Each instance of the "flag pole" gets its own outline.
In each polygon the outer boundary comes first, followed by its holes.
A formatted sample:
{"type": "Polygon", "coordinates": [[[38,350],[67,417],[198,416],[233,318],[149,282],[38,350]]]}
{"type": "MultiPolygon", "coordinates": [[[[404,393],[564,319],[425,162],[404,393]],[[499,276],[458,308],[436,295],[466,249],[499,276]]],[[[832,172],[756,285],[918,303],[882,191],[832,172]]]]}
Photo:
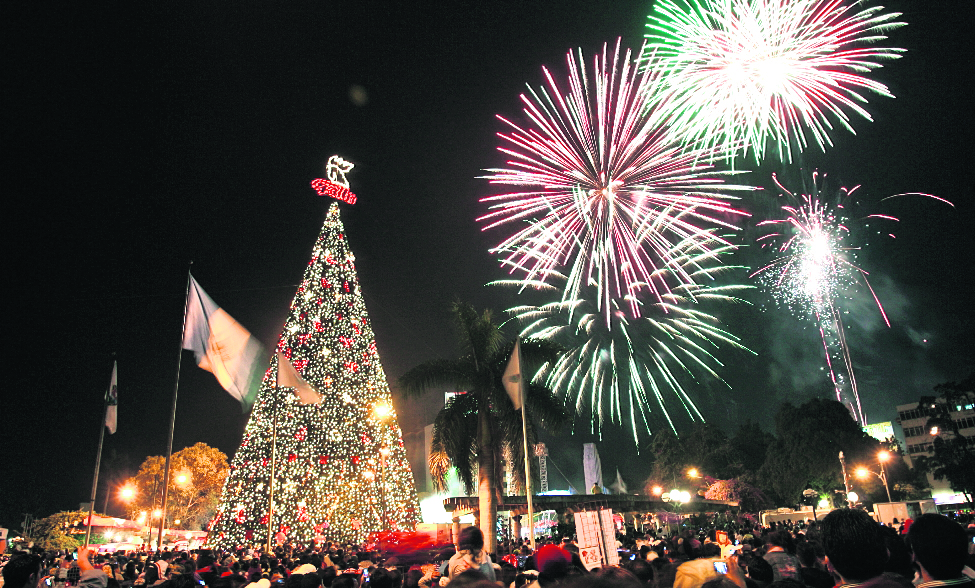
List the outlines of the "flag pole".
{"type": "MultiPolygon", "coordinates": [[[[277,422],[278,414],[276,392],[278,388],[276,380],[274,389],[276,393],[272,395],[273,426],[272,427],[272,452],[270,466],[268,509],[267,542],[266,551],[270,555],[272,547],[272,540],[273,518],[274,514],[273,505],[276,452],[277,422]]],[[[280,362],[281,358],[277,357],[278,364],[277,368],[280,373],[280,362]]]]}
{"type": "Polygon", "coordinates": [[[100,433],[91,493],[87,527],[84,545],[87,546],[90,542],[92,526],[92,521],[98,482],[100,463],[103,447],[108,409],[109,407],[107,394],[106,393],[104,411],[100,426],[100,433]]]}
{"type": "MultiPolygon", "coordinates": [[[[164,474],[160,524],[157,541],[157,552],[161,552],[168,504],[168,491],[174,432],[176,409],[179,385],[181,361],[183,348],[183,340],[185,336],[189,291],[192,278],[190,270],[188,267],[186,289],[184,299],[184,306],[183,327],[181,332],[176,376],[169,425],[169,434],[164,474]]],[[[192,266],[192,260],[188,265],[192,266]]]]}
{"type": "Polygon", "coordinates": [[[523,435],[524,465],[525,463],[525,488],[527,501],[530,544],[533,553],[536,548],[533,515],[534,517],[531,487],[531,478],[530,461],[528,453],[527,430],[527,422],[525,410],[526,400],[524,370],[522,369],[520,345],[517,345],[519,372],[518,387],[520,399],[523,435]]]}

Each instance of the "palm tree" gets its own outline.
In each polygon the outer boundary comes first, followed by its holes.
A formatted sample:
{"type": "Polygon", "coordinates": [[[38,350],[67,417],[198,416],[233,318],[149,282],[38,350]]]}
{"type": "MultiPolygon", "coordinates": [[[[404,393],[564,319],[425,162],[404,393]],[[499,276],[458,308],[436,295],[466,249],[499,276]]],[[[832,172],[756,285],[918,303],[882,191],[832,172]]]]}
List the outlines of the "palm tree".
{"type": "MultiPolygon", "coordinates": [[[[462,392],[449,401],[436,416],[429,465],[431,473],[439,489],[445,489],[447,473],[451,466],[456,468],[468,494],[472,494],[476,483],[479,498],[480,526],[485,538],[485,550],[495,551],[496,537],[495,529],[502,476],[501,457],[508,457],[514,464],[523,461],[521,415],[514,408],[502,384],[502,377],[515,342],[508,341],[487,310],[480,314],[468,303],[454,302],[451,309],[462,347],[462,356],[454,360],[443,359],[426,362],[412,369],[399,379],[406,396],[418,396],[434,388],[450,387],[462,392]]],[[[535,437],[535,421],[553,432],[570,420],[565,407],[547,388],[527,382],[525,408],[530,418],[527,424],[529,445],[535,437]]],[[[550,345],[536,342],[522,342],[522,365],[530,366],[555,359],[557,353],[550,345]]],[[[524,487],[523,475],[515,474],[524,487]]]]}

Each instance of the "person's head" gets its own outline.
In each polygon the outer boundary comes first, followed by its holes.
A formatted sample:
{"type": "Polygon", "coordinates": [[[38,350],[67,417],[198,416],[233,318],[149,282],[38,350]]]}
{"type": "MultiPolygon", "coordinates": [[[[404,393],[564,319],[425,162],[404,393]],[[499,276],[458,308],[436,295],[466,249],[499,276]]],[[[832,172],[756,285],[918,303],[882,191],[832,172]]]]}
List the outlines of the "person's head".
{"type": "Polygon", "coordinates": [[[556,579],[564,577],[567,573],[572,560],[570,553],[556,545],[546,545],[538,549],[535,555],[535,562],[538,572],[547,578],[556,579]]]}
{"type": "Polygon", "coordinates": [[[947,580],[959,578],[967,559],[967,534],[960,525],[940,514],[926,513],[915,520],[908,531],[907,539],[915,561],[933,580],[947,580]]]}
{"type": "Polygon", "coordinates": [[[5,588],[23,588],[36,581],[40,570],[41,558],[30,554],[21,553],[13,556],[6,564],[3,568],[2,574],[5,588]]]}
{"type": "Polygon", "coordinates": [[[424,574],[422,570],[418,568],[410,568],[405,575],[403,584],[404,588],[418,588],[420,580],[423,578],[424,574]]]}
{"type": "Polygon", "coordinates": [[[779,547],[790,553],[794,551],[794,542],[791,535],[788,531],[779,530],[768,534],[766,541],[769,545],[779,547]]]}
{"type": "Polygon", "coordinates": [[[348,573],[344,573],[335,577],[331,584],[332,588],[356,588],[359,583],[359,576],[356,574],[348,573]]]}
{"type": "Polygon", "coordinates": [[[385,568],[377,567],[371,573],[368,582],[368,588],[393,588],[393,576],[385,568]]]}
{"type": "Polygon", "coordinates": [[[483,573],[476,569],[467,569],[450,580],[449,585],[455,588],[496,588],[497,584],[490,582],[483,573]]]}
{"type": "Polygon", "coordinates": [[[847,582],[855,581],[862,582],[882,574],[888,558],[888,553],[881,532],[880,525],[864,511],[849,509],[839,509],[831,511],[821,522],[821,537],[828,565],[847,582]]]}
{"type": "Polygon", "coordinates": [[[642,557],[624,563],[623,567],[634,575],[645,586],[653,586],[654,574],[653,566],[642,557]]]}
{"type": "Polygon", "coordinates": [[[682,549],[688,560],[699,558],[701,555],[701,543],[696,539],[684,539],[682,543],[682,549]]]}
{"type": "Polygon", "coordinates": [[[484,543],[484,539],[483,534],[479,528],[475,526],[470,526],[462,529],[458,541],[458,551],[465,551],[478,552],[483,549],[484,543]]]}
{"type": "Polygon", "coordinates": [[[764,585],[772,582],[774,578],[774,573],[770,564],[763,558],[752,552],[742,552],[737,559],[738,565],[744,569],[747,576],[753,580],[764,585]]]}
{"type": "Polygon", "coordinates": [[[152,584],[159,580],[159,569],[156,565],[152,563],[148,563],[146,567],[145,574],[145,582],[148,586],[152,584]]]}
{"type": "Polygon", "coordinates": [[[315,572],[303,574],[298,576],[300,578],[299,583],[299,588],[318,588],[322,585],[320,576],[315,572]]]}
{"type": "Polygon", "coordinates": [[[326,587],[331,586],[332,582],[337,576],[337,570],[333,567],[329,567],[322,570],[319,574],[322,580],[322,585],[326,587]]]}
{"type": "Polygon", "coordinates": [[[805,541],[798,544],[796,548],[796,554],[802,567],[811,568],[816,567],[822,547],[817,541],[805,541]]]}
{"type": "Polygon", "coordinates": [[[597,580],[605,580],[607,585],[619,588],[640,588],[645,585],[631,572],[623,568],[612,566],[602,566],[596,573],[597,580]]]}

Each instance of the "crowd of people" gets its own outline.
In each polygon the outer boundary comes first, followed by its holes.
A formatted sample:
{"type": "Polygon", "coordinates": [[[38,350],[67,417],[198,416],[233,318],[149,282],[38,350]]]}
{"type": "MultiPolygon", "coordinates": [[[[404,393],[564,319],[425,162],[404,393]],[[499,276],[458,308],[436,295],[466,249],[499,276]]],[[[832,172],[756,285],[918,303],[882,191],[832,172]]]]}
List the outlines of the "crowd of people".
{"type": "Polygon", "coordinates": [[[524,543],[512,544],[513,554],[496,560],[484,550],[484,539],[478,527],[463,528],[454,549],[431,556],[428,561],[410,566],[381,561],[380,554],[335,544],[305,549],[279,547],[265,554],[256,549],[141,552],[98,554],[81,547],[75,558],[71,552],[32,550],[3,555],[2,588],[378,588],[498,588],[595,587],[662,588],[975,588],[975,523],[967,527],[940,514],[925,514],[899,529],[877,523],[864,511],[840,509],[809,525],[778,524],[768,528],[744,529],[731,535],[687,529],[667,536],[655,533],[626,537],[618,547],[619,565],[604,565],[588,569],[582,562],[578,546],[569,538],[555,539],[532,550],[524,543]]]}

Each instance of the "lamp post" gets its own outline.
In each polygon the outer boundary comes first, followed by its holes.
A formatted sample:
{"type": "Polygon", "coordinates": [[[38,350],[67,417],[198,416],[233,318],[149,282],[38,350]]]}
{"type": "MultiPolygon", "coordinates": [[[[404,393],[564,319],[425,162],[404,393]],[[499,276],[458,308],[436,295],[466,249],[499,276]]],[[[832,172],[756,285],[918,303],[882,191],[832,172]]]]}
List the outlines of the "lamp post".
{"type": "Polygon", "coordinates": [[[877,476],[884,485],[887,492],[888,502],[892,502],[890,493],[885,473],[883,468],[879,474],[865,467],[860,467],[855,470],[855,476],[860,479],[863,480],[867,479],[870,475],[877,476]]]}
{"type": "Polygon", "coordinates": [[[884,484],[888,498],[888,502],[892,502],[888,481],[885,469],[885,463],[891,459],[891,453],[886,450],[881,450],[878,454],[877,458],[881,468],[881,479],[884,484]]]}
{"type": "Polygon", "coordinates": [[[126,485],[119,489],[118,494],[119,499],[126,504],[126,509],[124,513],[125,517],[131,516],[131,511],[129,511],[129,505],[136,494],[136,490],[133,486],[126,485]]]}
{"type": "Polygon", "coordinates": [[[843,476],[845,492],[845,495],[849,508],[853,508],[855,501],[850,499],[850,489],[849,480],[846,467],[844,451],[840,451],[838,457],[841,464],[843,476]]]}

